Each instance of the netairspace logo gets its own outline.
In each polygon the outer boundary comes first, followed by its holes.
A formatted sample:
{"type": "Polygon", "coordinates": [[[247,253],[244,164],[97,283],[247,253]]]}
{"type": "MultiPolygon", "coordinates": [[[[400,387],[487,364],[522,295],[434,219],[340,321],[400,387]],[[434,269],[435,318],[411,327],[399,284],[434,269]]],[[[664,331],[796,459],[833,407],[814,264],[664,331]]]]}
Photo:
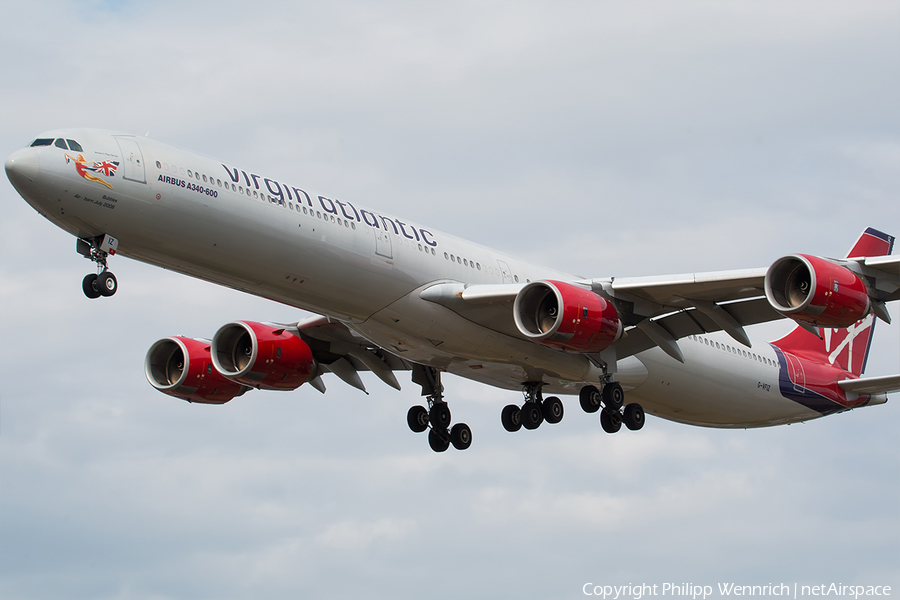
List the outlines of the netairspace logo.
{"type": "Polygon", "coordinates": [[[638,600],[650,596],[664,596],[705,600],[712,597],[750,596],[794,598],[828,596],[858,599],[862,597],[891,597],[891,587],[880,585],[844,585],[840,583],[809,585],[792,584],[744,585],[733,583],[718,583],[716,587],[689,583],[681,583],[610,585],[602,585],[589,582],[582,587],[583,595],[601,597],[605,600],[638,600]]]}

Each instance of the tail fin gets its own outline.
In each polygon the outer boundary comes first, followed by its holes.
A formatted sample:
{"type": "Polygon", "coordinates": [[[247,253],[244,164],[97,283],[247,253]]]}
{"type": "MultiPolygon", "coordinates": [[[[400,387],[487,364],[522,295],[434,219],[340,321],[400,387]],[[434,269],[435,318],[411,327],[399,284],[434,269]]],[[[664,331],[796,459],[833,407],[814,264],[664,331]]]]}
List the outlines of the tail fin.
{"type": "MultiPolygon", "coordinates": [[[[871,314],[846,329],[822,329],[823,338],[819,338],[802,327],[797,327],[790,334],[772,343],[787,352],[831,364],[857,376],[864,372],[874,330],[875,316],[871,314]]],[[[893,247],[894,237],[868,227],[861,235],[850,251],[847,257],[882,256],[891,254],[893,247]]]]}

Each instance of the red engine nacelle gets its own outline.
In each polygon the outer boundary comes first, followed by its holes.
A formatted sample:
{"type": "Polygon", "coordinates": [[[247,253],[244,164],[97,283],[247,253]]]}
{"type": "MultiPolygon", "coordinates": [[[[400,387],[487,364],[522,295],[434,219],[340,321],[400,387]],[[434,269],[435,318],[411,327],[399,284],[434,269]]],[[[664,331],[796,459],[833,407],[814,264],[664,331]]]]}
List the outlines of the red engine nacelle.
{"type": "Polygon", "coordinates": [[[517,295],[513,306],[515,322],[520,332],[530,339],[545,346],[576,353],[592,353],[604,350],[621,337],[623,329],[616,310],[607,300],[591,291],[571,284],[555,281],[538,281],[527,284],[517,295]]]}
{"type": "Polygon", "coordinates": [[[781,258],[771,265],[765,276],[765,293],[771,306],[784,316],[820,327],[837,328],[847,328],[871,312],[871,303],[865,283],[854,273],[845,267],[823,258],[809,255],[792,255],[781,258]]]}
{"type": "Polygon", "coordinates": [[[151,385],[161,392],[192,402],[212,404],[222,404],[245,392],[248,388],[223,376],[213,368],[210,355],[210,342],[177,336],[162,339],[154,343],[147,353],[145,360],[145,374],[151,385]]]}
{"type": "Polygon", "coordinates": [[[317,369],[311,350],[305,342],[282,327],[253,322],[238,321],[224,325],[217,332],[213,338],[211,351],[213,364],[220,373],[233,380],[252,387],[273,390],[293,390],[312,378],[317,369]]]}

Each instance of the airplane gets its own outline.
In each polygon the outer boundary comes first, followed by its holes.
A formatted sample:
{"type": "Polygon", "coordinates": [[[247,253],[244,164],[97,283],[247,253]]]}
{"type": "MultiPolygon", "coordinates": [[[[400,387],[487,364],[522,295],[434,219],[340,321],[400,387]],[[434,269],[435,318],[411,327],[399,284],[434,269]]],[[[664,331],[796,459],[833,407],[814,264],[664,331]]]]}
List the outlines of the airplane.
{"type": "Polygon", "coordinates": [[[647,414],[690,425],[723,428],[752,428],[799,422],[887,401],[887,394],[900,390],[900,375],[863,377],[876,318],[891,323],[886,303],[900,299],[900,257],[891,255],[895,238],[873,228],[865,229],[844,259],[797,254],[780,257],[767,268],[663,276],[586,278],[533,264],[411,221],[301,187],[144,137],[94,129],[65,129],[46,132],[5,160],[5,171],[14,188],[37,212],[76,238],[76,250],[97,267],[83,279],[82,292],[91,299],[113,296],[119,285],[107,262],[118,254],[314,313],[291,324],[236,320],[222,326],[210,339],[171,335],[152,344],[145,357],[145,375],[154,389],[191,403],[224,404],[252,389],[291,391],[306,383],[324,394],[327,373],[366,393],[360,372],[369,371],[389,386],[401,389],[395,373],[408,370],[426,401],[406,414],[410,430],[427,435],[431,450],[466,449],[473,443],[470,426],[452,421],[440,374],[448,373],[504,389],[523,391],[524,402],[503,407],[500,422],[510,432],[561,422],[565,409],[558,395],[577,395],[583,412],[596,413],[605,432],[642,429],[647,414]],[[796,322],[794,331],[773,342],[751,340],[745,327],[784,318],[796,322]]]}

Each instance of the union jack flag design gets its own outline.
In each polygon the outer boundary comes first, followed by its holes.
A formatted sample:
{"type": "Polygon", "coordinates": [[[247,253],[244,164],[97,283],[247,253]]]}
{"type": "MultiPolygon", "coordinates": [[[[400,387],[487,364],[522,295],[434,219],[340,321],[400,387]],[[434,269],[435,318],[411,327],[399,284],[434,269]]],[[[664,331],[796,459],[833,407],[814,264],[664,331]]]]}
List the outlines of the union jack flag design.
{"type": "Polygon", "coordinates": [[[94,162],[92,167],[87,167],[91,170],[95,172],[101,172],[108,177],[114,175],[119,163],[118,161],[113,161],[105,160],[101,162],[94,162]]]}

